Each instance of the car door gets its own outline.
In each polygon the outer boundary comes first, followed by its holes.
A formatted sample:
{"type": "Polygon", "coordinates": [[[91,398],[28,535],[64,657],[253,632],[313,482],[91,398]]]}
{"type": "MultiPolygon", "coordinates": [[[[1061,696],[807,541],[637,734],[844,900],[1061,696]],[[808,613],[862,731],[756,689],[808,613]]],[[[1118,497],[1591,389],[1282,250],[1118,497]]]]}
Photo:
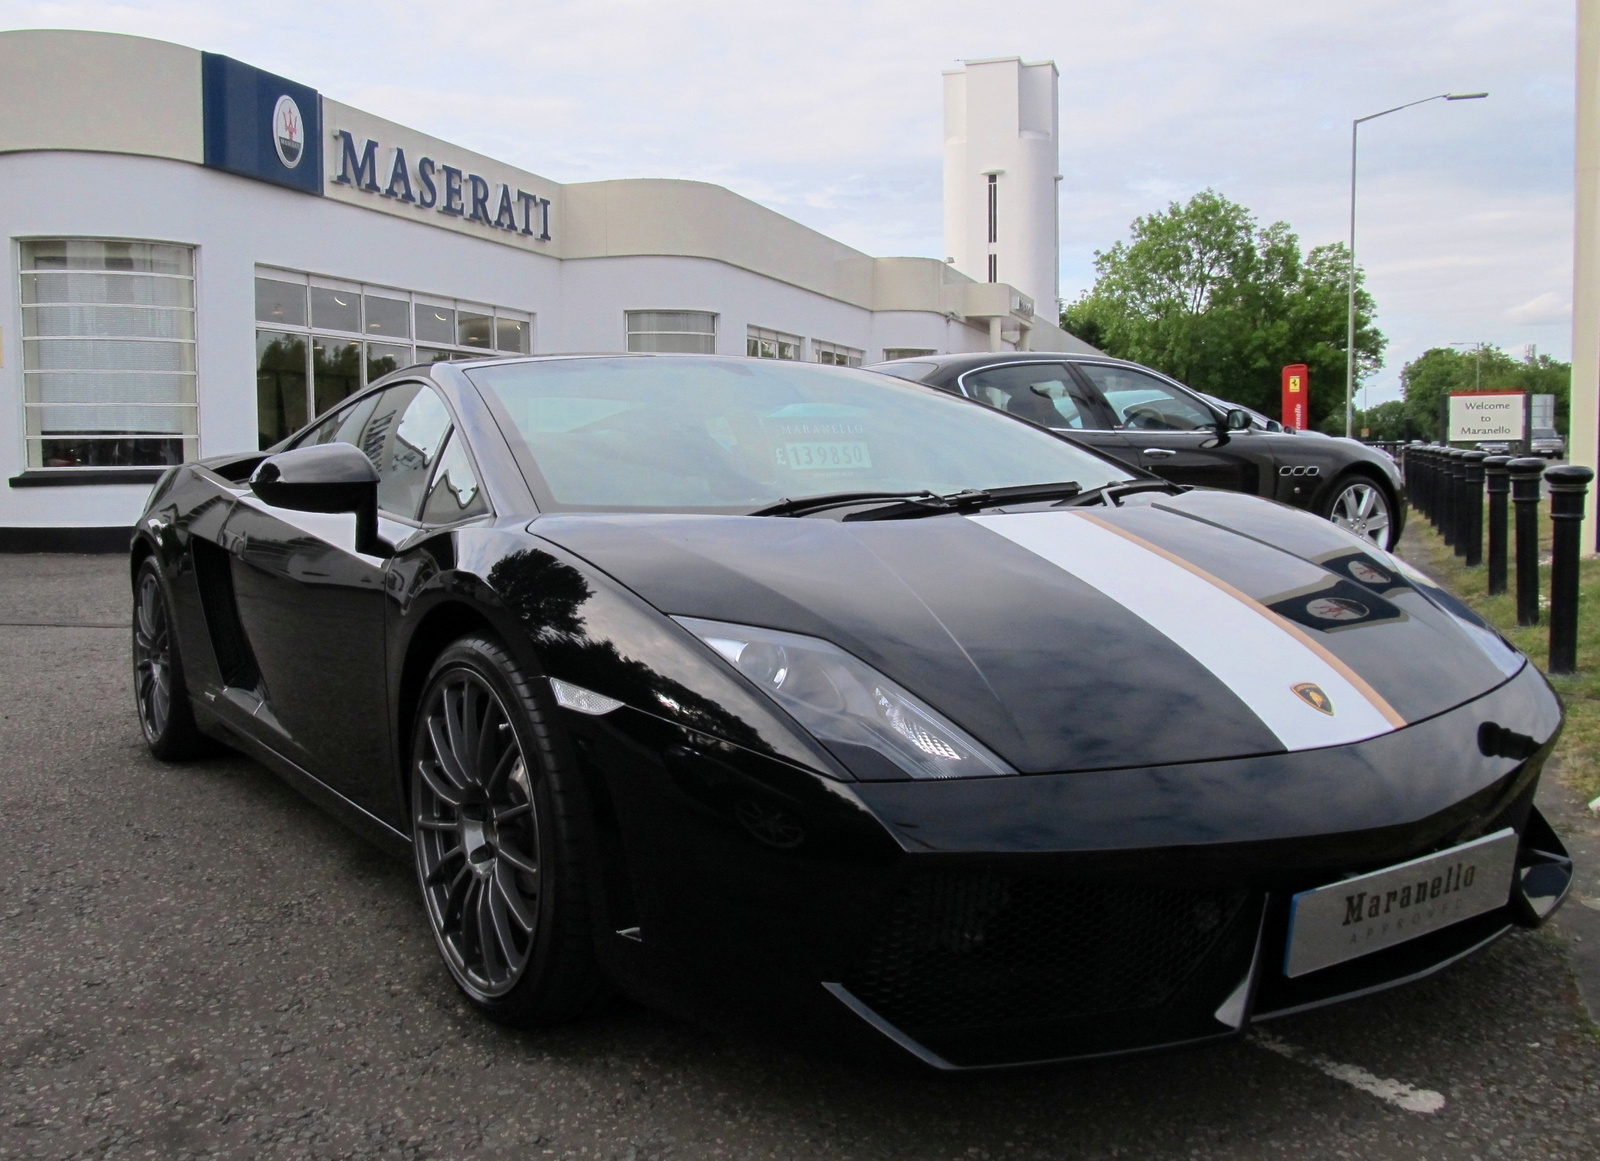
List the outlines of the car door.
{"type": "Polygon", "coordinates": [[[1087,388],[1062,362],[1030,361],[999,364],[966,372],[959,379],[961,393],[982,403],[1057,430],[1086,445],[1122,461],[1137,465],[1138,459],[1124,434],[1114,429],[1110,413],[1095,393],[1087,388]]]}
{"type": "Polygon", "coordinates": [[[1218,434],[1219,414],[1192,393],[1147,372],[1126,365],[1079,362],[1074,367],[1105,402],[1118,431],[1128,440],[1140,466],[1176,483],[1261,494],[1260,449],[1253,447],[1250,430],[1218,434]]]}
{"type": "MultiPolygon", "coordinates": [[[[233,556],[232,579],[239,623],[259,673],[262,737],[314,776],[359,805],[387,810],[392,791],[385,647],[385,586],[389,560],[356,551],[353,515],[306,513],[275,508],[246,492],[222,529],[221,542],[233,556]]],[[[361,399],[312,430],[299,446],[339,439],[362,448],[378,468],[379,535],[391,541],[410,532],[450,430],[450,413],[433,388],[421,383],[401,383],[361,399]]]]}

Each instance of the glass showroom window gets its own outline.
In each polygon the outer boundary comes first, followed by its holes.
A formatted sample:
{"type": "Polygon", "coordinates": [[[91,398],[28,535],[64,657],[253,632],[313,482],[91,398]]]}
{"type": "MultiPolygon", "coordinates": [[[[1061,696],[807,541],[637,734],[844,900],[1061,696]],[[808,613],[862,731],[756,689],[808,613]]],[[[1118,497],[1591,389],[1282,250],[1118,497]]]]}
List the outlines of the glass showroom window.
{"type": "Polygon", "coordinates": [[[864,352],[862,350],[836,344],[813,340],[811,345],[813,362],[843,366],[853,366],[858,367],[862,365],[864,352]]]}
{"type": "Polygon", "coordinates": [[[751,357],[770,358],[784,360],[799,360],[802,340],[800,337],[758,327],[747,327],[747,355],[751,357]]]}
{"type": "Polygon", "coordinates": [[[360,388],[397,369],[412,364],[499,354],[531,354],[533,318],[527,313],[416,294],[405,291],[316,278],[303,273],[258,269],[256,277],[258,438],[262,449],[273,445],[360,388]]]}
{"type": "Polygon", "coordinates": [[[193,249],[153,242],[86,239],[23,240],[20,250],[27,458],[28,468],[118,468],[177,464],[197,455],[193,249]]]}
{"type": "Polygon", "coordinates": [[[711,312],[642,310],[625,312],[628,352],[655,352],[716,354],[716,314],[711,312]]]}
{"type": "Polygon", "coordinates": [[[889,361],[907,358],[922,357],[936,354],[935,349],[923,348],[885,348],[884,353],[884,361],[889,361]]]}

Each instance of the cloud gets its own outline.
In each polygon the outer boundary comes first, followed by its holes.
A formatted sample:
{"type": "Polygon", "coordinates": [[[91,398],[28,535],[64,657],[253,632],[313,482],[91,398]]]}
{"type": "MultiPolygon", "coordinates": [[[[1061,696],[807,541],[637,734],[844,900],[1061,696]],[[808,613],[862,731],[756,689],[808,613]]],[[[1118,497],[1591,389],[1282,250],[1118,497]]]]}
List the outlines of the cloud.
{"type": "Polygon", "coordinates": [[[1124,236],[1131,219],[1210,185],[1268,220],[1288,220],[1308,246],[1347,236],[1351,118],[1444,91],[1490,89],[1490,100],[1417,106],[1361,127],[1359,250],[1391,350],[1374,392],[1395,391],[1401,363],[1433,345],[1464,338],[1566,353],[1553,322],[1523,308],[1570,280],[1574,13],[1570,0],[1307,0],[1288,6],[1277,0],[1127,0],[1117,5],[1011,0],[1004,20],[965,0],[815,0],[805,5],[755,5],[746,0],[454,0],[450,2],[266,0],[0,0],[0,24],[95,28],[159,37],[219,51],[305,82],[334,97],[560,181],[660,175],[716,181],[869,253],[941,256],[941,72],[963,58],[1017,54],[1061,66],[1062,289],[1071,298],[1093,282],[1092,254],[1124,236]]]}
{"type": "Polygon", "coordinates": [[[1521,326],[1533,326],[1570,325],[1572,310],[1570,294],[1556,291],[1547,291],[1524,303],[1507,311],[1505,316],[1509,322],[1521,326]]]}

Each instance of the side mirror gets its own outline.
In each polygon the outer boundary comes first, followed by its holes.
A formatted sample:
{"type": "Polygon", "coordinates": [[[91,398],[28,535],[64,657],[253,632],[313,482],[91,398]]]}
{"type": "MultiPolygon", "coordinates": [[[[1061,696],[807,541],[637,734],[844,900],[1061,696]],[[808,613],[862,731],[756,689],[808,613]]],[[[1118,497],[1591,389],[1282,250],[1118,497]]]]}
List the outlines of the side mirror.
{"type": "Polygon", "coordinates": [[[263,461],[250,478],[251,491],[267,505],[297,511],[328,513],[353,513],[356,518],[356,551],[373,555],[387,555],[377,535],[377,497],[378,473],[368,456],[351,444],[336,442],[282,452],[263,461]]]}
{"type": "Polygon", "coordinates": [[[1231,431],[1248,430],[1252,425],[1252,419],[1248,412],[1240,408],[1233,408],[1228,411],[1225,420],[1225,429],[1231,431]]]}

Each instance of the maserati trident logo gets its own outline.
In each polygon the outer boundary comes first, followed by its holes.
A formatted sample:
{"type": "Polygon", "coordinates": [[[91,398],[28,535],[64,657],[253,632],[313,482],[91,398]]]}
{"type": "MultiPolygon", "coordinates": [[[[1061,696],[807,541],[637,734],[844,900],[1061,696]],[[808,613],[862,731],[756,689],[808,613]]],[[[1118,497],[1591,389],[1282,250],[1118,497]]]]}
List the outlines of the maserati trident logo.
{"type": "Polygon", "coordinates": [[[1333,716],[1334,712],[1331,700],[1317,684],[1310,682],[1302,682],[1294,685],[1290,688],[1300,699],[1313,708],[1329,716],[1333,716]]]}
{"type": "Polygon", "coordinates": [[[1335,621],[1347,621],[1358,620],[1369,615],[1370,610],[1358,601],[1339,597],[1324,597],[1311,600],[1305,607],[1309,614],[1322,620],[1335,621]]]}
{"type": "Polygon", "coordinates": [[[279,97],[274,108],[272,118],[272,135],[278,157],[285,167],[292,169],[298,165],[305,153],[305,137],[304,122],[298,105],[288,94],[279,97]]]}

